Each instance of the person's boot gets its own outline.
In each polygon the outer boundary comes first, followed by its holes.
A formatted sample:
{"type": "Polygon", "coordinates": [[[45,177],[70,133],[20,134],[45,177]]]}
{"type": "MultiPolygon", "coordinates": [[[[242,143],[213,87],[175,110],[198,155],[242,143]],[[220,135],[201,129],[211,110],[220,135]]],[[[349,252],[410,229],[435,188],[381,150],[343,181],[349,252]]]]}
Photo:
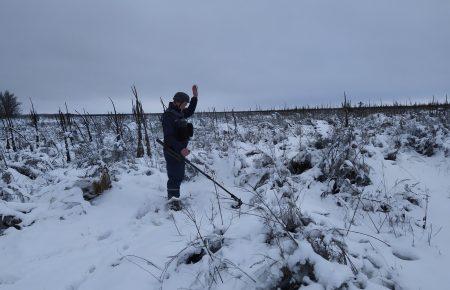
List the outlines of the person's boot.
{"type": "Polygon", "coordinates": [[[168,201],[168,208],[171,210],[176,211],[180,211],[182,208],[181,200],[179,198],[173,197],[168,201]]]}

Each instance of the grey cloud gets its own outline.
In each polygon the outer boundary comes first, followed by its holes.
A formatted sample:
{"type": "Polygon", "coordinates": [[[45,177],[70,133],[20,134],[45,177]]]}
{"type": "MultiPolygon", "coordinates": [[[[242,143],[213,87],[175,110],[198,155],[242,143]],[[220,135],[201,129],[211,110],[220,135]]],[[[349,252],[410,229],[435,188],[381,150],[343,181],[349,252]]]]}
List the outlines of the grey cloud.
{"type": "Polygon", "coordinates": [[[0,90],[8,89],[16,93],[25,104],[27,97],[32,97],[39,111],[54,112],[67,101],[72,108],[84,108],[92,112],[104,112],[111,109],[107,97],[113,97],[121,111],[130,111],[130,85],[136,84],[143,99],[146,111],[160,111],[159,96],[167,100],[178,90],[188,91],[192,83],[199,83],[201,96],[200,109],[215,108],[253,109],[257,104],[264,108],[313,104],[338,104],[345,89],[354,101],[402,100],[442,96],[450,90],[450,2],[445,0],[376,0],[350,0],[268,1],[264,0],[230,1],[171,1],[42,0],[38,1],[2,1],[0,5],[0,90]]]}

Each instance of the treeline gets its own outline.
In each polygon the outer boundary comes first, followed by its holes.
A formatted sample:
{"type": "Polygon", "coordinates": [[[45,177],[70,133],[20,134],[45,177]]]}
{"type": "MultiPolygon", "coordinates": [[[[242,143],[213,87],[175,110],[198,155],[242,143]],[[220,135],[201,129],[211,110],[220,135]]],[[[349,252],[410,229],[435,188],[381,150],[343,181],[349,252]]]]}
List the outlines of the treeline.
{"type": "MultiPolygon", "coordinates": [[[[406,102],[402,103],[397,101],[390,103],[374,103],[370,102],[366,103],[362,102],[352,103],[344,92],[343,102],[339,106],[334,105],[296,106],[291,107],[262,109],[260,108],[244,110],[225,110],[219,111],[214,108],[197,112],[198,115],[215,116],[232,115],[236,114],[239,115],[270,114],[276,112],[282,115],[297,113],[317,114],[320,115],[324,113],[348,114],[351,113],[357,116],[363,116],[375,113],[400,114],[408,111],[435,110],[446,110],[450,109],[450,105],[447,94],[444,101],[439,101],[434,98],[428,102],[406,102]]],[[[8,91],[3,92],[5,93],[0,92],[0,118],[3,122],[15,118],[30,118],[34,125],[39,116],[51,118],[61,118],[60,111],[57,113],[45,113],[37,114],[31,101],[31,109],[29,114],[22,114],[21,105],[16,96],[8,91]]],[[[113,111],[104,113],[90,114],[85,111],[72,113],[67,110],[67,104],[65,114],[72,117],[83,116],[84,121],[88,117],[112,117],[117,128],[119,128],[120,119],[132,117],[140,124],[144,124],[139,116],[158,115],[162,113],[145,113],[142,108],[142,104],[135,94],[134,87],[132,89],[134,99],[132,102],[132,109],[130,113],[118,113],[112,99],[110,99],[113,107],[113,111]]],[[[117,132],[118,137],[120,140],[120,132],[117,132]]],[[[143,127],[145,133],[147,128],[143,127]]]]}

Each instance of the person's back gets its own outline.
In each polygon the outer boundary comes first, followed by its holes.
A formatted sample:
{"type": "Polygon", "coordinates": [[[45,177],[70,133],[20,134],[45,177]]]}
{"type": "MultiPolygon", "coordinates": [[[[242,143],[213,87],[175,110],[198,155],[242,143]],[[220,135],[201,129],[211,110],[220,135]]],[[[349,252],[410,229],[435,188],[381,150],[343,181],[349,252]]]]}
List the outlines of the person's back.
{"type": "MultiPolygon", "coordinates": [[[[172,149],[177,153],[185,157],[189,154],[189,150],[187,148],[189,140],[193,133],[193,126],[185,120],[195,112],[198,94],[196,85],[192,87],[193,95],[191,102],[187,94],[180,92],[176,93],[167,110],[162,114],[162,121],[164,136],[164,142],[168,147],[172,149]],[[190,101],[189,107],[185,108],[188,102],[190,101]]],[[[180,197],[180,186],[185,174],[185,163],[174,156],[172,156],[165,148],[164,155],[167,166],[167,172],[168,178],[167,187],[169,204],[172,209],[179,210],[180,208],[180,203],[178,198],[180,197]]]]}

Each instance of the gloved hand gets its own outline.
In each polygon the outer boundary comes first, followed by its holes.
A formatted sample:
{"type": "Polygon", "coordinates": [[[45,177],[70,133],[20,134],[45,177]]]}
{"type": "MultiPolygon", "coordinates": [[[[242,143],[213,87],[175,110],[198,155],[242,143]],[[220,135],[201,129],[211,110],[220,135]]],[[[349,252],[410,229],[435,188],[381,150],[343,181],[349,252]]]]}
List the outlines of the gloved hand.
{"type": "Polygon", "coordinates": [[[193,97],[198,97],[198,86],[197,85],[193,85],[192,89],[193,95],[193,97]]]}
{"type": "Polygon", "coordinates": [[[181,154],[185,157],[189,155],[190,154],[190,150],[186,148],[184,148],[181,150],[181,154]]]}

